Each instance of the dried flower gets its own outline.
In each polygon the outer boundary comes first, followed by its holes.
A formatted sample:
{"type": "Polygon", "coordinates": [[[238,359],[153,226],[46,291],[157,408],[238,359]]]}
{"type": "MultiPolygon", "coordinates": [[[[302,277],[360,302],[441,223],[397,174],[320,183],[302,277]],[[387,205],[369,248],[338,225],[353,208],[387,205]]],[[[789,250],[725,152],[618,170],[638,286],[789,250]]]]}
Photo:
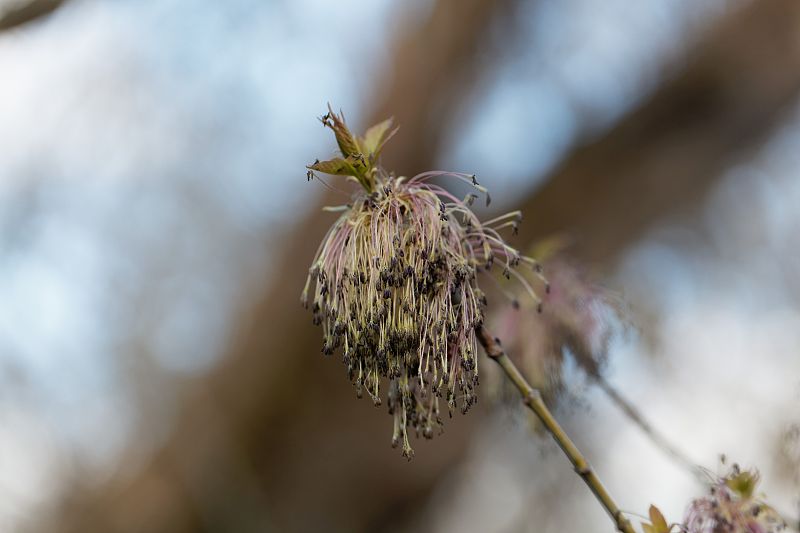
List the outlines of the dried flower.
{"type": "Polygon", "coordinates": [[[711,487],[709,496],[697,499],[690,504],[684,524],[685,530],[690,533],[771,533],[785,530],[786,526],[779,514],[767,504],[756,496],[755,490],[759,480],[759,474],[754,470],[741,471],[735,463],[729,475],[720,479],[711,487]]]}
{"type": "Polygon", "coordinates": [[[393,446],[402,445],[403,455],[412,456],[407,428],[428,439],[442,426],[439,403],[446,403],[450,414],[459,407],[464,413],[477,401],[476,390],[478,383],[477,352],[474,328],[482,324],[486,299],[478,284],[477,273],[490,270],[495,263],[512,273],[522,262],[535,267],[536,263],[505,243],[497,230],[517,225],[521,215],[517,212],[481,223],[469,208],[476,195],[460,200],[428,180],[442,175],[456,178],[487,194],[472,175],[460,173],[426,172],[410,178],[392,176],[377,165],[377,155],[393,132],[391,119],[369,129],[364,137],[353,137],[342,118],[329,110],[321,122],[334,131],[342,157],[309,165],[309,180],[317,177],[314,171],[345,176],[361,185],[350,204],[336,209],[343,211],[322,242],[311,267],[301,300],[312,307],[315,324],[322,324],[324,340],[322,350],[328,356],[339,348],[359,398],[365,390],[377,406],[381,404],[381,381],[388,378],[387,404],[394,419],[393,446]]]}

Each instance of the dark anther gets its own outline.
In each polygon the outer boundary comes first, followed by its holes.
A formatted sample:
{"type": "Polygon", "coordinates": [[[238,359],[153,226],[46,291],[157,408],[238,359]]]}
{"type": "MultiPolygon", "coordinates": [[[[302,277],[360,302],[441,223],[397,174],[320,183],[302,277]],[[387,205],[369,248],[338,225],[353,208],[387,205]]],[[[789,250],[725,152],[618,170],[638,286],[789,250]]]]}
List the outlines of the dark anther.
{"type": "Polygon", "coordinates": [[[451,298],[452,304],[456,306],[461,304],[462,300],[462,291],[455,287],[451,293],[451,298]]]}

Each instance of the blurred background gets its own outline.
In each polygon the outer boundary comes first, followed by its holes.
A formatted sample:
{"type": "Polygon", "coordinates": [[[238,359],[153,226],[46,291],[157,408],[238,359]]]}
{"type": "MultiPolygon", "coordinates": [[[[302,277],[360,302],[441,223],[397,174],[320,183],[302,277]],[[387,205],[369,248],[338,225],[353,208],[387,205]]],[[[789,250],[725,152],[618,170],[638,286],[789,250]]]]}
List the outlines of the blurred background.
{"type": "MultiPolygon", "coordinates": [[[[762,472],[764,493],[788,517],[800,521],[800,77],[800,3],[795,0],[527,0],[297,0],[202,2],[186,0],[0,0],[0,531],[41,532],[521,532],[612,531],[611,523],[548,436],[533,436],[512,407],[483,402],[467,416],[456,416],[436,440],[415,444],[417,455],[409,464],[390,446],[391,418],[355,396],[340,362],[320,356],[320,336],[298,299],[315,248],[334,216],[318,208],[338,200],[305,176],[305,164],[332,155],[335,143],[318,121],[328,102],[344,111],[354,131],[393,114],[402,128],[384,152],[384,166],[408,175],[435,167],[476,173],[495,199],[484,215],[522,208],[526,218],[512,244],[522,248],[553,235],[568,235],[570,259],[625,301],[627,319],[609,346],[605,378],[694,460],[714,470],[720,453],[762,472]]],[[[680,521],[688,500],[706,489],[664,454],[583,375],[565,368],[570,395],[554,409],[625,510],[642,514],[656,502],[671,521],[680,521]]]]}

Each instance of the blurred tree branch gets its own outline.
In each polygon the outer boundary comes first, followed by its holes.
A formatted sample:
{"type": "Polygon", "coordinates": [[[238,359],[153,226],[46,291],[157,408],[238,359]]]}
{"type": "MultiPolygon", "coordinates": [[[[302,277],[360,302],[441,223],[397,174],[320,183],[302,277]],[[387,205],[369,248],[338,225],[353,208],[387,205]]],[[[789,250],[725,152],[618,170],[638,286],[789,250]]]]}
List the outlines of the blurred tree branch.
{"type": "MultiPolygon", "coordinates": [[[[130,480],[119,477],[97,489],[70,493],[59,531],[250,531],[277,524],[279,530],[374,530],[399,519],[462,454],[467,439],[446,435],[423,447],[415,461],[407,465],[388,447],[386,417],[354,398],[338,363],[319,358],[319,336],[297,302],[307,266],[326,226],[327,215],[315,213],[291,229],[272,282],[258,289],[252,306],[243,312],[226,358],[217,370],[187,387],[179,420],[167,441],[151,462],[130,480]]],[[[572,153],[546,184],[521,204],[526,216],[522,238],[533,239],[565,230],[579,239],[581,257],[608,266],[649,227],[660,220],[697,205],[730,162],[768,137],[800,88],[799,3],[794,0],[760,0],[729,16],[693,53],[687,66],[603,138],[572,153]]],[[[386,166],[408,174],[433,165],[447,123],[461,97],[464,80],[478,76],[486,26],[513,5],[512,1],[438,0],[426,22],[400,36],[392,64],[392,72],[372,115],[376,120],[394,114],[403,128],[385,157],[386,166]]],[[[479,417],[473,414],[450,427],[460,435],[479,417]]]]}
{"type": "Polygon", "coordinates": [[[5,11],[0,11],[0,31],[6,30],[20,26],[39,19],[52,13],[66,2],[66,0],[31,0],[31,1],[17,5],[5,11]]]}
{"type": "Polygon", "coordinates": [[[526,218],[521,228],[522,239],[535,240],[565,231],[578,240],[575,252],[583,259],[609,268],[622,251],[656,223],[667,217],[689,212],[700,203],[727,167],[745,158],[767,140],[781,123],[785,111],[796,102],[800,85],[800,3],[790,0],[760,0],[735,11],[699,43],[685,68],[662,86],[645,102],[605,136],[593,143],[576,149],[541,188],[519,206],[526,218]]]}

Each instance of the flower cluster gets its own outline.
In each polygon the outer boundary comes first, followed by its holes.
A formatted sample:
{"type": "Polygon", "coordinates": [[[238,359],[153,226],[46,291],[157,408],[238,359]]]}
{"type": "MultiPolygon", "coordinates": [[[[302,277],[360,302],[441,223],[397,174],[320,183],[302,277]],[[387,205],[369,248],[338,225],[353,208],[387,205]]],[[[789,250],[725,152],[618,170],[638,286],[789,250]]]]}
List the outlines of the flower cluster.
{"type": "Polygon", "coordinates": [[[694,500],[690,505],[684,525],[685,530],[690,533],[772,533],[785,530],[786,526],[779,514],[754,493],[760,477],[756,471],[741,471],[735,463],[729,475],[720,479],[711,487],[709,496],[694,500]]]}
{"type": "MultiPolygon", "coordinates": [[[[506,350],[531,384],[543,394],[545,401],[551,404],[567,391],[564,379],[564,370],[568,356],[592,379],[600,377],[607,361],[609,344],[614,336],[624,330],[624,316],[620,299],[613,293],[594,283],[587,274],[566,259],[560,249],[564,246],[556,237],[536,247],[536,254],[549,269],[546,282],[537,272],[524,273],[529,282],[543,284],[545,289],[543,300],[548,312],[541,316],[528,306],[520,304],[495,310],[487,319],[492,331],[503,339],[506,350]]],[[[519,286],[507,295],[515,304],[525,295],[519,286]]],[[[504,393],[508,383],[498,374],[497,384],[492,388],[504,393]]],[[[517,393],[509,389],[508,394],[517,393]]]]}
{"type": "Polygon", "coordinates": [[[428,172],[409,178],[388,174],[375,163],[385,141],[393,134],[390,120],[369,129],[364,137],[352,136],[342,118],[330,111],[321,120],[334,131],[342,157],[309,165],[309,179],[319,178],[314,171],[345,176],[361,185],[349,204],[338,208],[343,212],[326,235],[314,259],[301,300],[312,309],[314,322],[322,326],[324,338],[322,350],[327,356],[341,349],[344,363],[360,397],[365,391],[378,406],[382,404],[380,389],[383,381],[388,381],[387,405],[394,419],[393,446],[402,445],[403,454],[410,458],[409,427],[419,436],[430,438],[442,427],[441,409],[467,411],[477,400],[478,373],[475,328],[483,324],[486,299],[478,284],[477,275],[498,265],[508,277],[519,276],[515,269],[525,263],[535,268],[537,263],[506,244],[497,230],[516,227],[521,214],[513,213],[482,223],[469,208],[478,195],[470,194],[462,201],[429,180],[445,175],[467,183],[485,195],[486,191],[471,174],[428,172]]]}

